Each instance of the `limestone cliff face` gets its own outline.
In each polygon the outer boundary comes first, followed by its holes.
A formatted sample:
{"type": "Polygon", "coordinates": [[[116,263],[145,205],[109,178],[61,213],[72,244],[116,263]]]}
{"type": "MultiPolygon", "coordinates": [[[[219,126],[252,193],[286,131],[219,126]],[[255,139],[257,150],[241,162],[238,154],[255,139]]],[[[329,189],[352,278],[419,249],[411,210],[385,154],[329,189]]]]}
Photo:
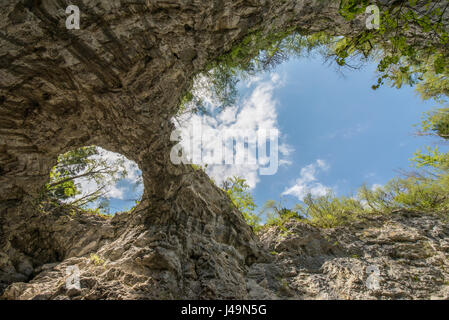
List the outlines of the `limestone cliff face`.
{"type": "Polygon", "coordinates": [[[408,213],[403,212],[387,216],[373,216],[365,220],[348,226],[331,229],[320,229],[298,222],[291,222],[286,226],[287,232],[274,227],[261,234],[261,241],[272,256],[270,263],[254,263],[247,274],[249,296],[253,298],[318,299],[449,299],[449,224],[434,216],[408,213]],[[377,280],[377,286],[372,283],[377,280]]]}
{"type": "Polygon", "coordinates": [[[337,13],[337,6],[326,1],[279,1],[257,0],[238,1],[154,0],[3,0],[0,5],[0,290],[7,288],[4,298],[55,298],[68,296],[90,298],[249,298],[246,274],[253,263],[268,263],[271,259],[244,221],[241,214],[231,206],[225,194],[211,183],[206,175],[189,167],[173,165],[168,158],[172,144],[169,139],[173,126],[170,120],[177,110],[179,100],[196,73],[202,71],[208,63],[228,50],[250,32],[297,26],[309,31],[328,30],[347,35],[363,28],[362,21],[346,22],[337,13]],[[58,155],[71,149],[92,144],[120,153],[136,162],[142,171],[145,189],[142,201],[134,214],[123,214],[106,221],[94,216],[74,215],[54,208],[36,209],[39,194],[58,155]],[[76,265],[81,269],[83,292],[64,292],[65,267],[76,265]],[[81,30],[65,29],[65,8],[70,4],[78,5],[81,12],[81,30]],[[106,264],[91,264],[90,254],[97,254],[106,264]]]}
{"type": "Polygon", "coordinates": [[[33,264],[26,256],[18,257],[16,265],[18,274],[32,275],[33,279],[27,283],[18,277],[3,293],[2,299],[135,299],[210,298],[215,292],[223,292],[222,298],[269,299],[449,299],[449,225],[435,216],[398,213],[391,216],[376,216],[344,227],[332,229],[320,229],[298,222],[290,222],[283,231],[274,226],[260,234],[260,245],[268,255],[248,267],[238,264],[234,257],[238,255],[232,247],[212,241],[207,242],[195,235],[191,236],[192,250],[189,256],[179,250],[179,238],[138,222],[126,223],[129,219],[128,214],[119,215],[105,223],[83,216],[84,220],[77,221],[62,213],[48,221],[30,221],[34,223],[44,224],[50,231],[52,226],[67,231],[67,236],[60,239],[54,239],[47,234],[43,239],[72,242],[73,247],[62,262],[47,263],[33,269],[33,264]],[[67,270],[69,266],[77,266],[80,271],[80,290],[66,288],[67,270]],[[375,276],[378,286],[370,285],[370,277],[375,276]],[[87,226],[83,229],[78,229],[81,221],[87,226]],[[91,257],[87,252],[96,252],[91,257]]]}

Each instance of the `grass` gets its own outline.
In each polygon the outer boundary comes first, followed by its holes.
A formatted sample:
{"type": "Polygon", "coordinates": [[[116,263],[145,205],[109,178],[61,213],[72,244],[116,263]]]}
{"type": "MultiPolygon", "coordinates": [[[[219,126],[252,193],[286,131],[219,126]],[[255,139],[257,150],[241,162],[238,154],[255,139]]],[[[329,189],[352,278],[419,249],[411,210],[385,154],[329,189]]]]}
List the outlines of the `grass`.
{"type": "Polygon", "coordinates": [[[90,261],[97,266],[103,265],[105,264],[105,260],[101,258],[96,254],[93,254],[93,252],[90,256],[90,261]]]}

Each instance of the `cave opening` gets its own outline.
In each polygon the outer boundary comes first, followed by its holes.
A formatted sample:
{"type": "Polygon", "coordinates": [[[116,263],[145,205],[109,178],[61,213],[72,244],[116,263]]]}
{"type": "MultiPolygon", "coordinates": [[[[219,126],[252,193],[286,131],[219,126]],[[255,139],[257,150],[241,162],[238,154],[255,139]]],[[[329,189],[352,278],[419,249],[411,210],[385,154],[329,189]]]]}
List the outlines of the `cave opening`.
{"type": "Polygon", "coordinates": [[[55,166],[51,169],[49,182],[45,185],[44,192],[47,199],[85,212],[106,217],[111,217],[120,212],[132,211],[141,200],[144,188],[143,189],[142,173],[137,164],[123,155],[102,148],[94,145],[90,145],[74,149],[59,155],[55,166]]]}

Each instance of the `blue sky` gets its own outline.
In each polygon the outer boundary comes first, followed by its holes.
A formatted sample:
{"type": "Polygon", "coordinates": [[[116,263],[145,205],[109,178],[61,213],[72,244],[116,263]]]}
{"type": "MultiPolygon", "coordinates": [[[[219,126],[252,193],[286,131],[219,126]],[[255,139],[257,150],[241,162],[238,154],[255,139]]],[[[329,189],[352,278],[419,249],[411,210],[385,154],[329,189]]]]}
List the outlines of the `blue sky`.
{"type": "MultiPolygon", "coordinates": [[[[333,66],[326,64],[318,57],[294,59],[280,65],[276,69],[252,79],[239,82],[239,103],[214,117],[203,117],[201,121],[212,131],[203,131],[203,139],[213,141],[217,131],[227,128],[249,128],[256,126],[279,129],[280,135],[281,165],[275,175],[261,176],[256,167],[240,166],[208,166],[207,171],[218,184],[225,176],[238,175],[245,177],[252,187],[252,191],[259,208],[269,199],[286,201],[288,206],[298,203],[307,190],[318,195],[330,189],[337,195],[354,193],[364,182],[369,186],[382,185],[398,174],[399,169],[411,169],[409,160],[417,149],[434,144],[435,139],[415,136],[414,124],[419,123],[423,112],[435,107],[434,101],[423,102],[416,94],[413,88],[405,87],[399,90],[385,86],[375,91],[370,88],[376,81],[376,63],[368,64],[360,70],[346,70],[343,75],[333,66]]],[[[133,205],[133,201],[126,201],[130,192],[136,194],[130,188],[132,181],[122,181],[116,188],[121,189],[120,196],[111,197],[112,212],[128,209],[133,205]]],[[[208,99],[212,110],[215,106],[213,101],[208,99]]],[[[185,123],[191,122],[193,118],[188,118],[185,123]]]]}

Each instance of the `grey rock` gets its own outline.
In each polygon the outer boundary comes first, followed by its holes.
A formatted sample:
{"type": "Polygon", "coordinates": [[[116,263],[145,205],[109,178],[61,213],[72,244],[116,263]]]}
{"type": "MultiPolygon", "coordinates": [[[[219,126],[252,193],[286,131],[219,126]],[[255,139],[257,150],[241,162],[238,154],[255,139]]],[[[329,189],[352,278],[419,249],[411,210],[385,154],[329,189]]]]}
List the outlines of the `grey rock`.
{"type": "Polygon", "coordinates": [[[354,223],[348,226],[331,229],[321,229],[299,222],[289,222],[286,233],[274,226],[261,234],[261,241],[267,249],[273,252],[271,262],[251,265],[247,274],[248,287],[253,288],[252,280],[259,284],[258,290],[249,290],[249,298],[262,299],[270,294],[285,299],[449,299],[449,285],[448,252],[442,244],[449,238],[449,226],[446,221],[436,216],[423,214],[411,217],[404,213],[398,213],[391,216],[374,216],[360,223],[354,223]],[[366,285],[370,268],[378,269],[379,289],[373,289],[366,285]],[[438,231],[429,233],[429,226],[438,231]]]}

